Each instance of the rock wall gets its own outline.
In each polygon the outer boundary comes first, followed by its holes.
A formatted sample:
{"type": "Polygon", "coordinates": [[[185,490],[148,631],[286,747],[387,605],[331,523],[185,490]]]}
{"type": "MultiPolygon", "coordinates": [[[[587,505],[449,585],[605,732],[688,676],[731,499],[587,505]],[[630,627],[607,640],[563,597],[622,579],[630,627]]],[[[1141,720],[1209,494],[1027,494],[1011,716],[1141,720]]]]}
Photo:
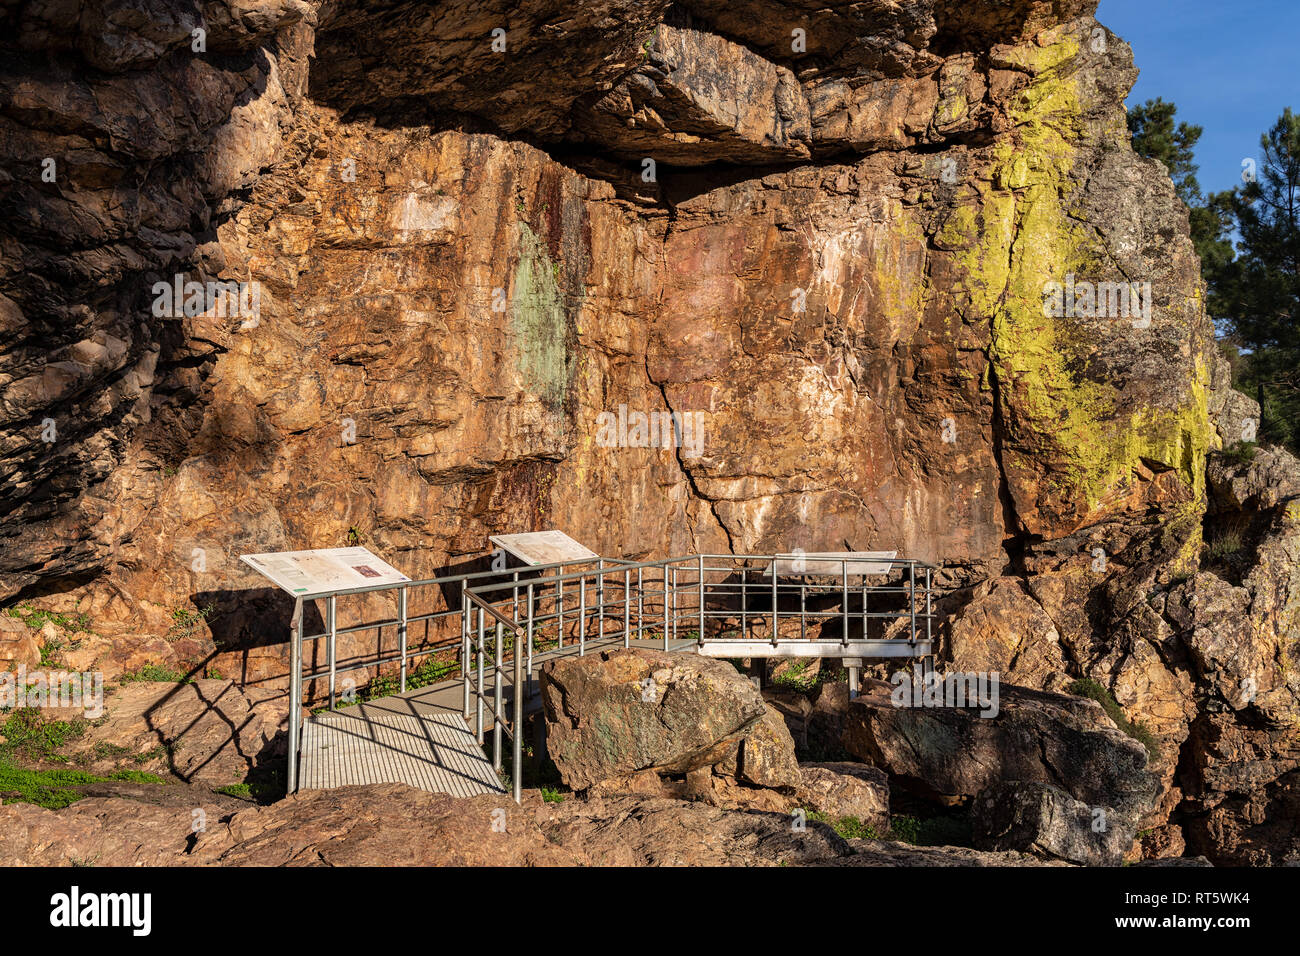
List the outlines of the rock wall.
{"type": "MultiPolygon", "coordinates": [[[[1127,45],[1093,20],[1091,0],[831,5],[813,12],[775,0],[445,4],[223,0],[31,1],[2,7],[0,246],[0,596],[88,614],[99,637],[77,663],[109,669],[139,655],[258,683],[284,677],[286,606],[236,560],[240,553],[365,542],[414,577],[470,565],[492,534],[559,526],[601,553],[660,556],[689,550],[890,549],[943,564],[955,624],[943,632],[950,661],[990,660],[1016,681],[1053,690],[1077,676],[1095,677],[1163,740],[1164,817],[1180,805],[1207,852],[1254,842],[1234,806],[1294,800],[1274,752],[1297,714],[1295,572],[1228,581],[1269,705],[1206,709],[1230,692],[1215,648],[1197,645],[1198,595],[1223,578],[1201,570],[1208,454],[1236,438],[1251,403],[1231,394],[1215,352],[1186,217],[1162,168],[1131,153],[1121,104],[1136,75],[1127,45]],[[699,415],[699,448],[603,447],[598,415],[627,409],[699,415]],[[1044,283],[1149,283],[1148,311],[1134,316],[1044,315],[1044,283]],[[157,292],[181,281],[257,283],[257,314],[232,313],[230,296],[160,315],[157,292]],[[1265,759],[1269,796],[1216,767],[1265,759]],[[209,622],[176,634],[177,613],[210,609],[209,622]],[[1241,736],[1264,733],[1268,758],[1241,736]]],[[[1240,505],[1260,562],[1296,563],[1287,498],[1240,505]]],[[[378,599],[342,609],[341,623],[392,610],[378,599]]]]}

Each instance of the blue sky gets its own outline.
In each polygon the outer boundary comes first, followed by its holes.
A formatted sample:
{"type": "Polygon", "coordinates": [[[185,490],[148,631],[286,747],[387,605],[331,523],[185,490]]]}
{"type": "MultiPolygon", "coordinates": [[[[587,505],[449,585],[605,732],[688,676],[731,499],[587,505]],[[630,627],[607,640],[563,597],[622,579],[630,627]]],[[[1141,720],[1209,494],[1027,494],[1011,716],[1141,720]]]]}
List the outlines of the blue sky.
{"type": "Polygon", "coordinates": [[[1240,184],[1242,158],[1259,156],[1259,136],[1273,124],[1285,106],[1300,112],[1300,0],[1100,0],[1096,19],[1131,44],[1140,76],[1127,101],[1130,107],[1159,96],[1178,105],[1177,119],[1205,128],[1195,151],[1202,191],[1209,193],[1240,184]]]}

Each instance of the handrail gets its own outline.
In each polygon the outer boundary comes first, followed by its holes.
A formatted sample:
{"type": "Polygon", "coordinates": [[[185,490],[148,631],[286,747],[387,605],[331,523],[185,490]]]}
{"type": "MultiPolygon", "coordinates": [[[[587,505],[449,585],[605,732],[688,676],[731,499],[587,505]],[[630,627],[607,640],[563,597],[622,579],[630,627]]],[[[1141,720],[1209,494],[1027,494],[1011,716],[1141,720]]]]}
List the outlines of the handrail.
{"type": "MultiPolygon", "coordinates": [[[[302,679],[329,676],[330,709],[334,709],[336,673],[401,661],[401,691],[406,691],[407,633],[410,623],[445,621],[461,614],[461,674],[464,719],[470,720],[472,701],[477,707],[476,740],[485,745],[484,706],[488,699],[485,669],[492,667],[491,718],[493,766],[502,769],[502,732],[510,736],[513,757],[511,772],[514,798],[521,800],[523,707],[527,694],[524,660],[530,680],[533,670],[535,629],[555,625],[555,647],[564,649],[566,616],[577,625],[577,654],[585,655],[589,641],[600,647],[621,639],[623,647],[661,631],[664,651],[684,648],[673,643],[684,623],[689,644],[713,655],[726,655],[731,644],[746,643],[758,657],[797,653],[791,641],[803,642],[808,621],[820,627],[819,653],[847,658],[851,693],[855,690],[859,656],[923,657],[933,648],[932,564],[911,558],[881,558],[889,570],[872,574],[849,571],[863,557],[808,552],[808,560],[841,565],[840,571],[761,575],[762,564],[800,556],[801,551],[770,554],[683,554],[651,561],[604,558],[441,576],[420,580],[375,585],[296,600],[291,657],[290,791],[296,790],[302,679]],[[399,590],[399,618],[337,628],[336,602],[339,595],[399,590]],[[400,652],[339,667],[336,658],[336,636],[397,625],[400,652]],[[459,585],[461,607],[407,616],[407,596],[410,588],[459,585]],[[328,637],[328,669],[303,675],[302,644],[328,637]],[[303,634],[303,601],[328,600],[327,629],[319,634],[303,634]],[[505,630],[513,636],[513,721],[506,722],[503,704],[505,630]],[[868,637],[868,620],[907,620],[905,638],[868,637]],[[738,617],[739,631],[716,632],[706,637],[706,621],[738,617]],[[798,639],[777,625],[792,616],[800,621],[798,639]],[[754,637],[749,627],[765,621],[771,624],[771,637],[754,637]],[[868,596],[891,596],[881,610],[867,610],[868,596]],[[837,619],[843,621],[841,636],[827,639],[827,626],[837,619]],[[862,595],[861,610],[849,609],[850,595],[862,595]],[[860,636],[850,640],[850,622],[860,622],[860,636]],[[599,622],[599,632],[588,635],[588,621],[599,622]],[[820,603],[827,595],[838,595],[838,602],[820,603]],[[495,633],[490,641],[486,633],[489,619],[495,633]],[[798,593],[798,610],[787,604],[798,593]],[[881,577],[879,584],[867,584],[867,577],[881,577]],[[554,602],[554,609],[546,614],[546,602],[554,602]]],[[[454,637],[427,639],[421,654],[454,646],[454,637]]]]}

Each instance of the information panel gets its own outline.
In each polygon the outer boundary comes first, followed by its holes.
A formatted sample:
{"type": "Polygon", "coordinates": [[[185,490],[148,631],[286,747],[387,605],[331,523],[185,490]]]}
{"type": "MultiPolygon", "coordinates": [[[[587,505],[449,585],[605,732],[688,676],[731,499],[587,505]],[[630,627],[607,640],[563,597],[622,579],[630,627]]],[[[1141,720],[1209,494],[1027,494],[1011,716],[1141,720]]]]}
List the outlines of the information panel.
{"type": "Polygon", "coordinates": [[[564,563],[577,563],[597,560],[599,556],[561,531],[547,531],[495,536],[490,536],[489,541],[531,566],[564,563]]]}
{"type": "Polygon", "coordinates": [[[405,582],[411,579],[362,547],[349,547],[332,549],[241,555],[240,559],[288,593],[296,597],[317,596],[370,586],[405,582]]]}

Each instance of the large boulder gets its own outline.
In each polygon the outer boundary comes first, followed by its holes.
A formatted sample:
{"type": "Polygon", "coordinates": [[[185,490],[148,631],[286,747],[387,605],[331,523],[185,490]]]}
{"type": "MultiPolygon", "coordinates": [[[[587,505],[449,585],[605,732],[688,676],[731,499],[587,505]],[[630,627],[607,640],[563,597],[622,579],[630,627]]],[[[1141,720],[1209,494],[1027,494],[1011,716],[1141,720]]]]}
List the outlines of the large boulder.
{"type": "MultiPolygon", "coordinates": [[[[548,751],[566,786],[580,790],[649,770],[664,774],[682,775],[720,762],[734,754],[741,739],[768,713],[758,688],[726,662],[689,654],[672,654],[646,649],[622,649],[547,662],[541,672],[541,687],[547,730],[548,751]]],[[[774,755],[769,741],[759,740],[749,760],[756,778],[777,779],[790,768],[774,755]]],[[[793,742],[788,749],[793,760],[793,742]]]]}
{"type": "Polygon", "coordinates": [[[796,795],[800,806],[833,819],[854,817],[881,834],[889,830],[889,789],[887,776],[877,768],[862,763],[844,762],[810,763],[801,766],[801,781],[796,795]]]}
{"type": "Polygon", "coordinates": [[[927,795],[947,801],[972,798],[993,785],[1010,780],[1052,784],[1091,807],[1107,807],[1135,819],[1150,810],[1157,798],[1160,780],[1148,767],[1148,752],[1142,744],[1118,730],[1099,705],[1087,699],[1000,685],[996,716],[981,716],[981,709],[943,706],[897,706],[891,696],[894,686],[882,681],[869,681],[848,708],[844,725],[844,745],[850,752],[927,795]]]}
{"type": "Polygon", "coordinates": [[[972,832],[975,846],[982,849],[1024,851],[1086,865],[1118,865],[1133,845],[1135,834],[1132,818],[1106,807],[1094,807],[1074,798],[1057,786],[1041,782],[1007,781],[987,787],[976,797],[971,810],[972,832]]]}
{"type": "Polygon", "coordinates": [[[796,759],[793,738],[780,711],[766,705],[764,715],[750,729],[739,745],[735,762],[737,779],[756,787],[784,789],[798,787],[802,781],[801,771],[796,759]]]}

